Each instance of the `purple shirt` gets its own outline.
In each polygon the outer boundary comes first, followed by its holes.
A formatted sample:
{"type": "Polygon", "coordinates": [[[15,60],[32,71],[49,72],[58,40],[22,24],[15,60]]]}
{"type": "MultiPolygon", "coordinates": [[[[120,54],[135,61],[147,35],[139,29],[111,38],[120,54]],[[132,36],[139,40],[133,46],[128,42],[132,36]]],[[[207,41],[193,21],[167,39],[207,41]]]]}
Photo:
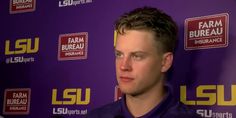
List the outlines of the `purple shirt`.
{"type": "MultiPolygon", "coordinates": [[[[159,104],[149,112],[142,116],[137,118],[200,118],[200,116],[196,114],[193,110],[190,109],[186,106],[178,101],[174,99],[173,95],[171,94],[170,87],[167,86],[167,93],[166,95],[160,104],[159,104]]],[[[123,99],[117,101],[101,107],[94,110],[88,113],[87,118],[134,118],[129,111],[126,105],[125,101],[125,97],[121,98],[123,99]]]]}

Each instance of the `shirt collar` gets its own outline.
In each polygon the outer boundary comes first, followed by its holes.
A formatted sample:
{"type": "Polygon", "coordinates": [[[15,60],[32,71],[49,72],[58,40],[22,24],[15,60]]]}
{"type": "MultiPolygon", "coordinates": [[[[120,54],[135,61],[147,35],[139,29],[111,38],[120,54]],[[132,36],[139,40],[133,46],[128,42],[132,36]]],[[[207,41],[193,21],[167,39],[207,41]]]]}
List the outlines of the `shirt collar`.
{"type": "MultiPolygon", "coordinates": [[[[138,118],[149,118],[155,116],[155,118],[159,118],[159,117],[162,113],[163,112],[166,110],[173,99],[172,95],[171,86],[167,84],[166,86],[165,84],[166,94],[161,102],[149,112],[144,115],[138,118]]],[[[123,96],[121,102],[121,107],[123,114],[125,117],[126,118],[133,118],[133,117],[129,111],[126,104],[125,100],[125,96],[123,96]]]]}

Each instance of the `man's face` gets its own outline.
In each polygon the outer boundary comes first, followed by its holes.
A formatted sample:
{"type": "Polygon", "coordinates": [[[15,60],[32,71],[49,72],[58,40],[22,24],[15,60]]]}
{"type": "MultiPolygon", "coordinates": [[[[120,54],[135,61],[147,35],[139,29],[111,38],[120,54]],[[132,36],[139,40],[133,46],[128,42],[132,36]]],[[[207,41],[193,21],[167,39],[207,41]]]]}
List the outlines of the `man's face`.
{"type": "Polygon", "coordinates": [[[162,53],[161,55],[159,50],[158,52],[156,41],[154,39],[154,33],[145,31],[130,30],[126,30],[125,34],[118,34],[117,39],[115,50],[116,50],[116,68],[117,80],[120,88],[123,93],[131,95],[138,95],[146,92],[155,86],[157,86],[163,72],[162,67],[162,53]]]}

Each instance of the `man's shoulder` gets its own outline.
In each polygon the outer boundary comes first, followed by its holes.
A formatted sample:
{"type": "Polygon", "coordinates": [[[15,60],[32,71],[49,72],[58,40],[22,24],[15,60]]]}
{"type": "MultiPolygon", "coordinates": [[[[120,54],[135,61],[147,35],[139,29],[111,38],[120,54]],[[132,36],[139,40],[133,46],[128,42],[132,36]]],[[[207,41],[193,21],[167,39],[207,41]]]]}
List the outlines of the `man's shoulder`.
{"type": "Polygon", "coordinates": [[[163,114],[164,118],[202,118],[194,111],[196,110],[191,109],[187,106],[180,102],[177,102],[174,104],[163,114]]]}
{"type": "Polygon", "coordinates": [[[103,112],[112,111],[120,109],[120,101],[115,101],[117,102],[113,102],[100,107],[93,110],[91,111],[96,112],[103,112]]]}
{"type": "Polygon", "coordinates": [[[122,101],[115,101],[117,102],[110,103],[103,106],[95,109],[91,111],[87,114],[87,118],[109,118],[113,117],[118,114],[120,113],[121,109],[121,104],[120,102],[122,101]]]}

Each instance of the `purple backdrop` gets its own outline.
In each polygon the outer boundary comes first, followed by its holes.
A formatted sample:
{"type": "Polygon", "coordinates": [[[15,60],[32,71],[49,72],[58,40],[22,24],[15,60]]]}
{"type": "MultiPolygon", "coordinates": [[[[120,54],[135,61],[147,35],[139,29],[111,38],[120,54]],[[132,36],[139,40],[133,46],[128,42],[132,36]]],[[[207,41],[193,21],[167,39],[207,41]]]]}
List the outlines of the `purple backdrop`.
{"type": "Polygon", "coordinates": [[[168,74],[177,99],[181,98],[187,101],[194,101],[188,106],[197,110],[198,113],[206,117],[210,115],[215,118],[225,118],[236,117],[235,107],[236,109],[236,82],[235,78],[236,57],[235,53],[236,47],[235,35],[236,25],[234,22],[236,19],[236,0],[219,0],[211,1],[201,0],[195,1],[177,0],[147,0],[143,1],[131,0],[102,0],[65,0],[43,1],[37,0],[33,11],[24,11],[20,13],[10,13],[10,6],[20,4],[20,0],[3,0],[0,3],[0,71],[0,116],[4,116],[4,118],[47,118],[56,115],[61,115],[68,118],[75,117],[83,117],[90,110],[110,102],[114,101],[115,87],[116,86],[113,50],[114,21],[123,13],[138,7],[145,6],[152,6],[161,9],[171,15],[175,20],[179,27],[179,38],[178,47],[175,56],[175,62],[171,70],[168,74]],[[184,50],[185,19],[218,14],[227,12],[229,16],[228,39],[228,46],[204,49],[184,50]],[[82,59],[58,61],[58,55],[59,35],[64,34],[79,33],[82,32],[88,32],[87,59],[82,59]],[[4,91],[11,89],[17,90],[20,88],[30,88],[31,92],[30,97],[29,106],[29,113],[20,115],[23,111],[14,115],[8,112],[4,114],[4,96],[4,91]],[[17,54],[17,51],[21,51],[23,45],[29,48],[31,40],[31,48],[33,48],[37,37],[39,38],[38,51],[31,53],[27,52],[28,48],[21,53],[17,54]],[[83,102],[87,97],[88,103],[77,102],[75,104],[71,98],[81,99],[83,102]],[[53,92],[56,99],[59,104],[53,104],[53,92]],[[224,101],[228,101],[228,105],[221,101],[222,92],[224,97],[224,101]],[[23,58],[28,62],[16,62],[16,60],[23,58]],[[6,54],[7,49],[13,52],[13,54],[6,54]],[[180,92],[180,86],[187,88],[180,92]],[[91,90],[86,95],[86,88],[91,90]],[[210,104],[199,104],[205,101],[210,104]],[[66,104],[67,101],[71,101],[71,105],[66,104]],[[231,88],[234,88],[234,93],[231,93],[231,88]],[[198,95],[201,91],[205,95],[198,95]],[[181,96],[185,91],[187,95],[181,96]],[[13,1],[12,5],[9,1],[13,1]],[[16,46],[17,42],[20,45],[16,46]],[[64,97],[63,92],[66,94],[64,97]]]}

